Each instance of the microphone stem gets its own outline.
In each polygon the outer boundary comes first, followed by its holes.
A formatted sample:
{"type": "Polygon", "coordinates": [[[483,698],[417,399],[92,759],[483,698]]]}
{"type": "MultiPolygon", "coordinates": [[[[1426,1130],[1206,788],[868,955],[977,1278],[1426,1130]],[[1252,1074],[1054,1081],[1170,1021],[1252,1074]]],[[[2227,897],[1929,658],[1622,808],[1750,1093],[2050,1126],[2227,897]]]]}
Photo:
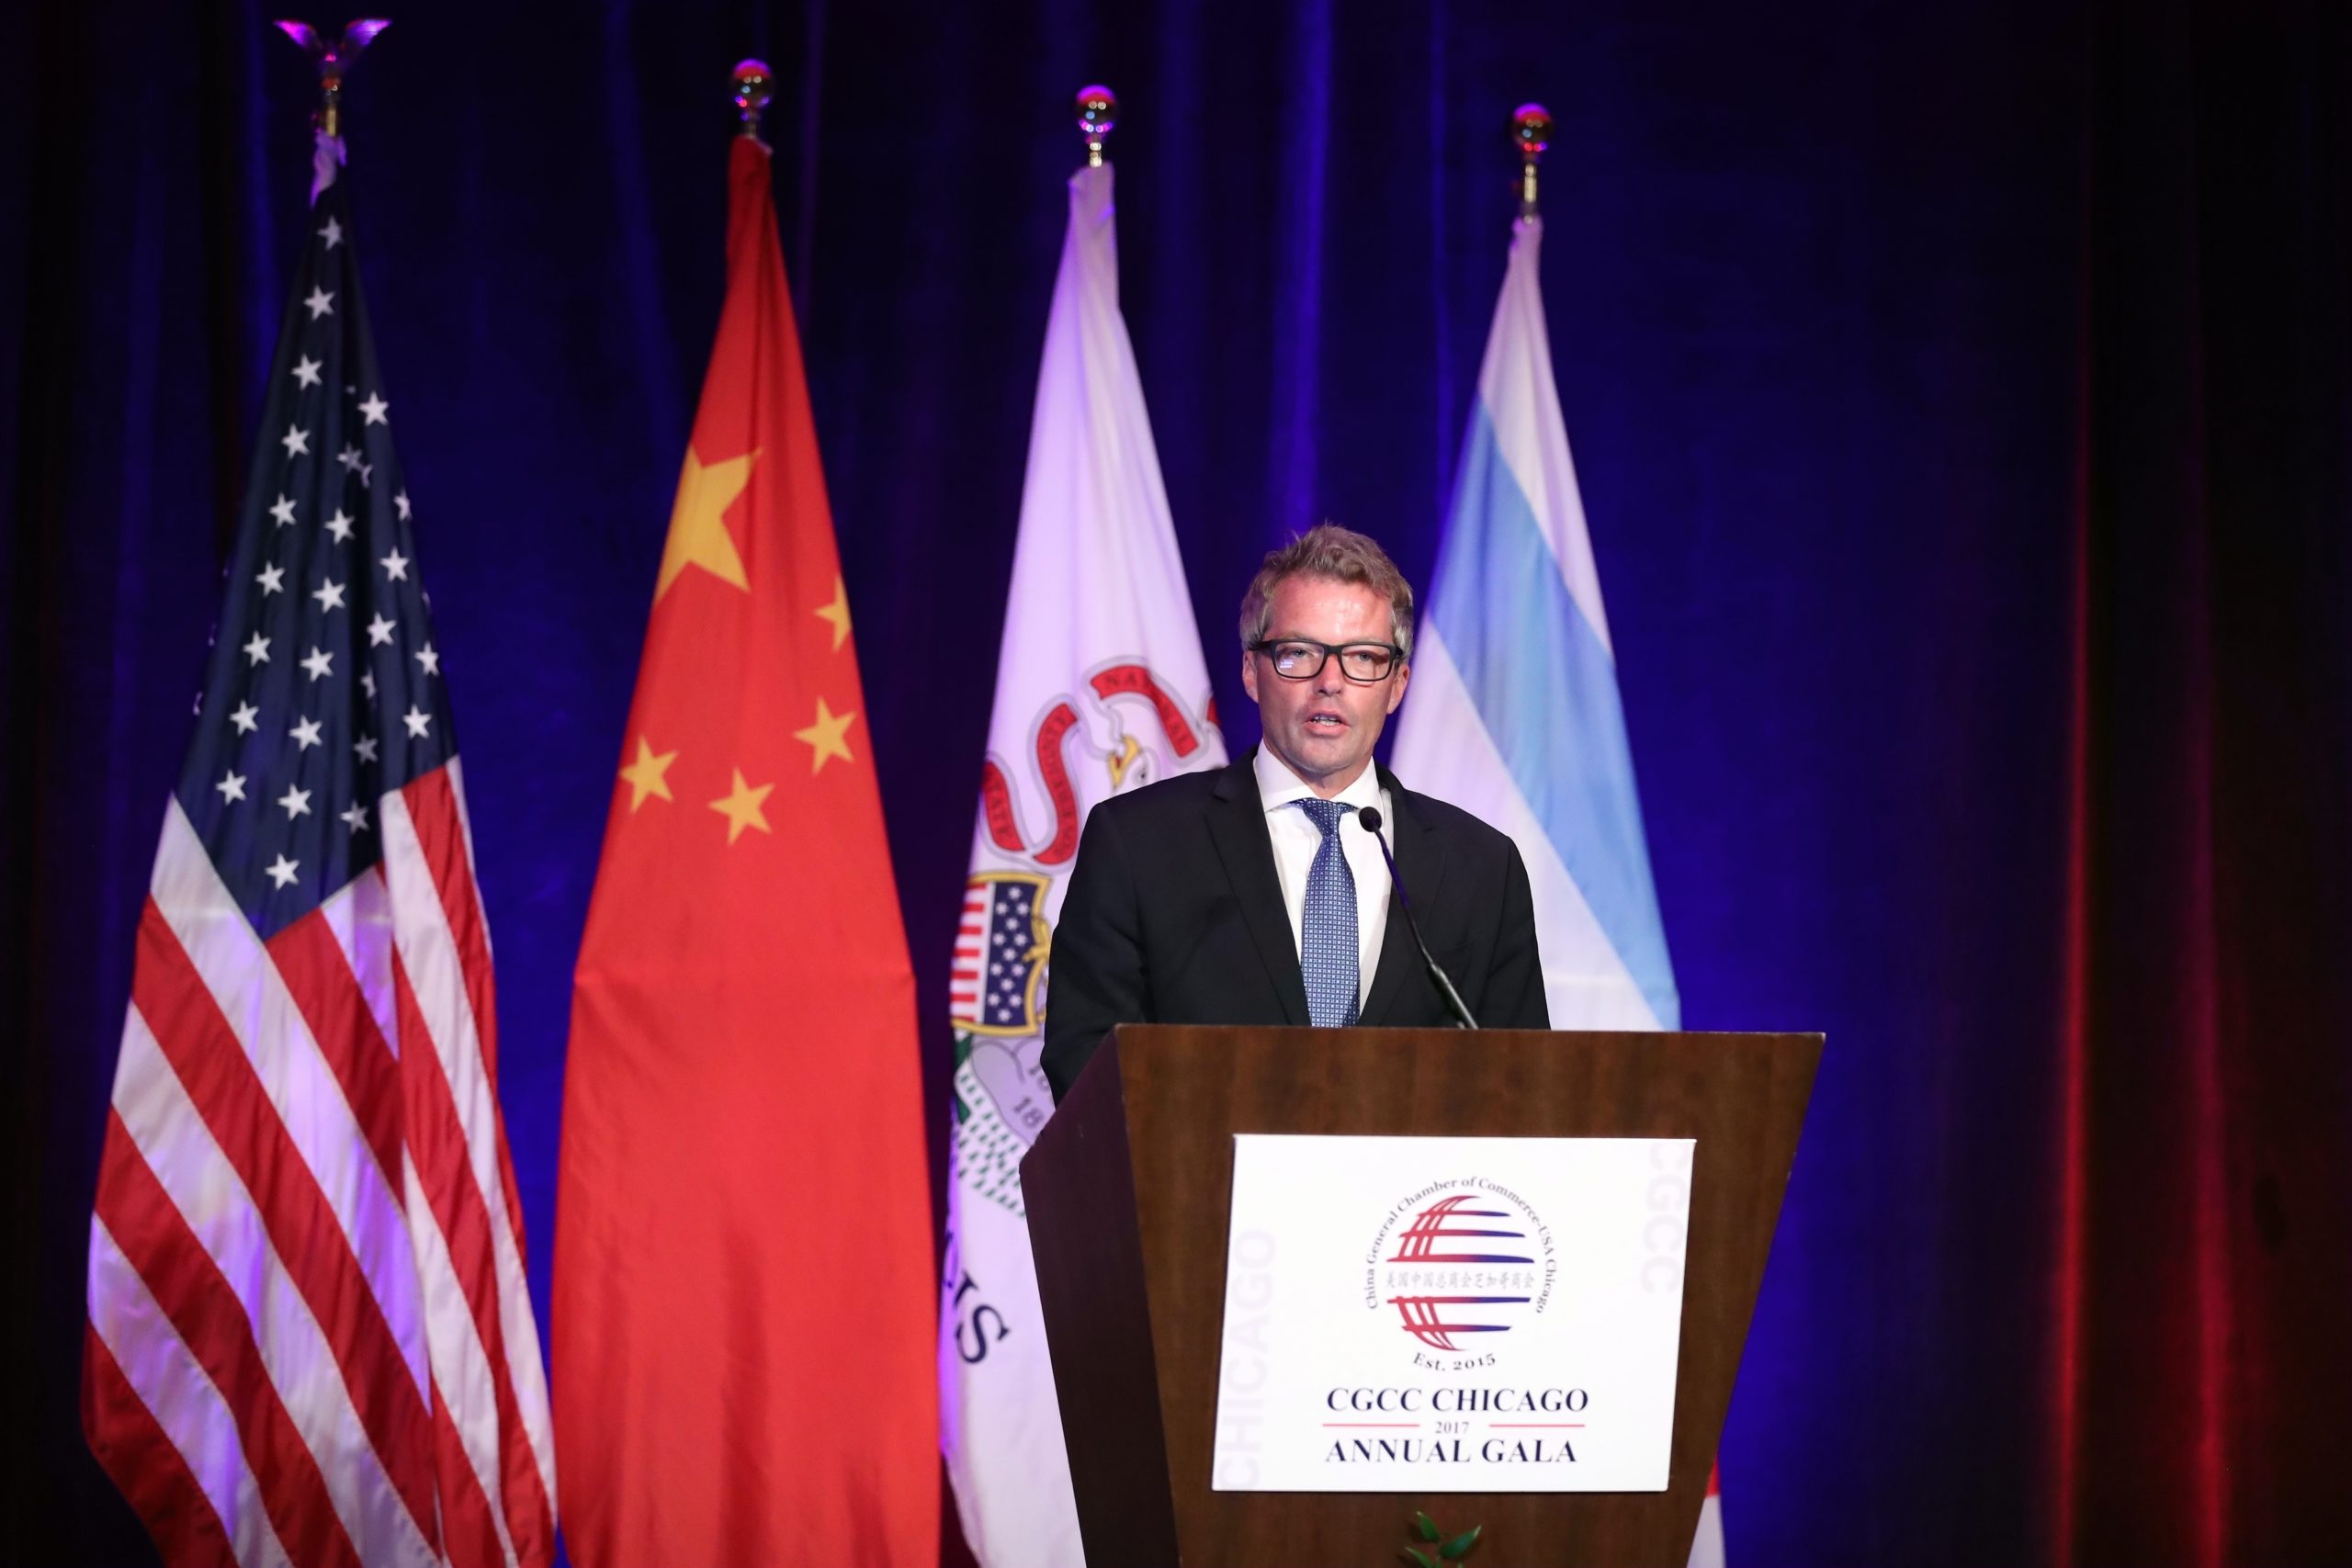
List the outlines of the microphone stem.
{"type": "Polygon", "coordinates": [[[1435,960],[1422,936],[1385,834],[1378,828],[1366,824],[1379,848],[1392,881],[1392,889],[1408,923],[1408,927],[1428,973],[1442,999],[1453,1016],[1456,1027],[1471,1031],[1480,1028],[1448,975],[1435,960]]]}

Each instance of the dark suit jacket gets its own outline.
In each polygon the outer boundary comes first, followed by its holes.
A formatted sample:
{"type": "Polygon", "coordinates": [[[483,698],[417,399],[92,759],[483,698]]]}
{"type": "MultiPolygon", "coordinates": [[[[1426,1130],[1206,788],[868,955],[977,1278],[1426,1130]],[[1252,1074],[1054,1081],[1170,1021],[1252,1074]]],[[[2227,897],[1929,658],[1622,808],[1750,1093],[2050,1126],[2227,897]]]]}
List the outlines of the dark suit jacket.
{"type": "MultiPolygon", "coordinates": [[[[1096,805],[1089,817],[1051,945],[1043,1066],[1058,1102],[1110,1028],[1123,1022],[1309,1025],[1308,1005],[1251,761],[1248,753],[1221,771],[1174,777],[1096,805]]],[[[1513,841],[1459,808],[1406,790],[1384,767],[1378,774],[1394,805],[1388,833],[1400,877],[1431,950],[1482,1026],[1534,1029],[1549,1027],[1528,875],[1513,841]]],[[[1358,1021],[1371,1027],[1448,1026],[1453,1021],[1416,952],[1400,903],[1392,894],[1378,967],[1358,1021]]]]}

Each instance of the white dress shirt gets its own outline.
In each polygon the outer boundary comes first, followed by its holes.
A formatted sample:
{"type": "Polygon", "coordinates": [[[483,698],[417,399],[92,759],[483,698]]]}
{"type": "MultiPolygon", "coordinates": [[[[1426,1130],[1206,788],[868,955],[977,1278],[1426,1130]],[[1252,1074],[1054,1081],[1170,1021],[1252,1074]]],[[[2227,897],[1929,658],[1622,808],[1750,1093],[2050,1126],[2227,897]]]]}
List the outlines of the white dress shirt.
{"type": "MultiPolygon", "coordinates": [[[[1303,953],[1303,919],[1308,876],[1324,835],[1296,801],[1316,798],[1315,792],[1268,748],[1261,744],[1252,761],[1295,953],[1303,953]]],[[[1371,764],[1333,799],[1357,808],[1342,817],[1336,830],[1355,886],[1359,956],[1359,1007],[1366,1000],[1381,956],[1391,885],[1378,843],[1354,818],[1364,807],[1378,808],[1385,824],[1393,818],[1393,805],[1386,791],[1380,787],[1376,767],[1371,764]]]]}

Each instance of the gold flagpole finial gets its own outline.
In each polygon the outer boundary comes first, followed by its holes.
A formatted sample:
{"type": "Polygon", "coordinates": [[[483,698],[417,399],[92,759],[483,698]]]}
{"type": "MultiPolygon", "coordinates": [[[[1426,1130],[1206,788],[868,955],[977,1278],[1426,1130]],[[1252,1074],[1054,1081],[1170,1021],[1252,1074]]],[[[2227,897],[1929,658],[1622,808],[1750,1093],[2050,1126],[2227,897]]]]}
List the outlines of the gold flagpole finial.
{"type": "Polygon", "coordinates": [[[1553,133],[1553,118],[1541,104],[1526,103],[1515,109],[1512,121],[1512,139],[1522,159],[1520,217],[1532,219],[1538,215],[1537,182],[1539,163],[1553,133]]]}
{"type": "Polygon", "coordinates": [[[1108,87],[1097,84],[1081,87],[1076,97],[1077,123],[1086,140],[1089,167],[1102,167],[1103,143],[1115,126],[1119,102],[1108,87]]]}
{"type": "Polygon", "coordinates": [[[322,98],[317,118],[318,129],[329,138],[340,137],[340,98],[345,74],[361,51],[391,23],[385,18],[365,18],[348,22],[339,39],[329,39],[307,23],[290,19],[279,19],[275,25],[310,56],[319,74],[322,98]]]}
{"type": "Polygon", "coordinates": [[[773,73],[765,62],[756,59],[745,59],[735,67],[731,77],[733,99],[740,118],[740,134],[757,139],[760,133],[762,114],[773,98],[773,73]]]}

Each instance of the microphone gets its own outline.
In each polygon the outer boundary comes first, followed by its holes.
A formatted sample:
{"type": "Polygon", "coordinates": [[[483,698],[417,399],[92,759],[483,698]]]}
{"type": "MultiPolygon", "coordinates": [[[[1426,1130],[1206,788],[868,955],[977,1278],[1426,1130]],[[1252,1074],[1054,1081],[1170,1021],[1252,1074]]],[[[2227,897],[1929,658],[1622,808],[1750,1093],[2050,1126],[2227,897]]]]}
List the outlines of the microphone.
{"type": "Polygon", "coordinates": [[[1410,934],[1432,982],[1460,1028],[1475,1031],[1480,1027],[1462,998],[1453,981],[1430,953],[1418,925],[1388,844],[1381,830],[1384,824],[1380,810],[1367,807],[1355,813],[1357,818],[1376,841],[1391,879],[1393,891],[1405,918],[1410,934]]]}

